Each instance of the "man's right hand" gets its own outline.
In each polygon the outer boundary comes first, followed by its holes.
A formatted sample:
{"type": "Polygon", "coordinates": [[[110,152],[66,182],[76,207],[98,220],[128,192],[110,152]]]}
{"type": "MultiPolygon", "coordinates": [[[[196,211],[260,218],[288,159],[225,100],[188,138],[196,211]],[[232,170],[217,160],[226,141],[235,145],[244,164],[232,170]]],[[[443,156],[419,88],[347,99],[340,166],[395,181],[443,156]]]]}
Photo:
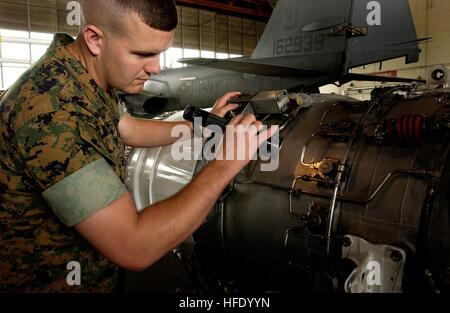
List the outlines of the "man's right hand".
{"type": "Polygon", "coordinates": [[[245,116],[241,115],[238,115],[232,119],[228,125],[224,138],[219,148],[216,156],[215,163],[224,168],[224,170],[230,171],[236,175],[253,160],[257,152],[261,145],[278,132],[278,126],[274,126],[265,129],[265,127],[261,122],[256,119],[255,115],[251,114],[245,116]]]}

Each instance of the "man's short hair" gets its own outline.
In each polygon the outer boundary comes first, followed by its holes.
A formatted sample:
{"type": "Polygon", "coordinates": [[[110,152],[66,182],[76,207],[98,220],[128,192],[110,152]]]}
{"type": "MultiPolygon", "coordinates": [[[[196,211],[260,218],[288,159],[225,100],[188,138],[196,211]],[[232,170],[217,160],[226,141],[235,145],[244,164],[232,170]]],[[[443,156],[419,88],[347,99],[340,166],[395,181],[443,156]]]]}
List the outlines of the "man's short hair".
{"type": "Polygon", "coordinates": [[[176,28],[178,21],[176,6],[174,0],[115,0],[122,8],[127,9],[137,14],[144,23],[151,27],[155,29],[166,31],[170,31],[176,28]]]}
{"type": "Polygon", "coordinates": [[[83,10],[82,19],[83,25],[93,24],[100,27],[105,27],[116,32],[121,30],[120,26],[122,21],[123,13],[133,13],[137,15],[140,20],[149,26],[155,29],[165,31],[171,31],[177,27],[178,19],[176,5],[174,0],[81,0],[83,10]]]}

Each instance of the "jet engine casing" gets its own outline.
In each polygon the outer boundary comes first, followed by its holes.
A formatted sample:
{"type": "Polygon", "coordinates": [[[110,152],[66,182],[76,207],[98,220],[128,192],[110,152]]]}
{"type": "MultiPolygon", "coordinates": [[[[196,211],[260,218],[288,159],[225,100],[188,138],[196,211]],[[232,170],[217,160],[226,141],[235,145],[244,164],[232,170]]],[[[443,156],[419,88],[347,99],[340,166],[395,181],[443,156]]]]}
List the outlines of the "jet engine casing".
{"type": "MultiPolygon", "coordinates": [[[[373,92],[374,100],[367,102],[335,100],[326,99],[290,117],[278,115],[270,116],[265,123],[284,125],[280,134],[284,142],[279,155],[279,166],[276,171],[264,172],[260,170],[261,160],[253,161],[226,189],[205,222],[192,237],[194,244],[194,258],[217,280],[228,280],[243,289],[282,290],[302,289],[320,291],[342,291],[352,276],[355,284],[344,289],[374,292],[394,292],[414,290],[423,278],[435,290],[448,288],[448,272],[450,256],[448,197],[449,193],[448,126],[448,108],[434,95],[409,96],[394,95],[395,88],[373,92]],[[361,285],[366,271],[357,269],[376,259],[386,274],[378,289],[368,289],[361,285]],[[433,276],[422,275],[425,271],[433,276]]],[[[129,173],[128,186],[143,199],[147,193],[163,195],[152,199],[160,201],[176,193],[205,165],[204,161],[191,161],[175,162],[159,149],[140,149],[132,153],[129,173]],[[147,162],[147,171],[136,171],[138,158],[143,165],[147,162]],[[159,156],[147,158],[150,153],[159,156]]],[[[141,208],[153,203],[139,200],[141,208]]]]}

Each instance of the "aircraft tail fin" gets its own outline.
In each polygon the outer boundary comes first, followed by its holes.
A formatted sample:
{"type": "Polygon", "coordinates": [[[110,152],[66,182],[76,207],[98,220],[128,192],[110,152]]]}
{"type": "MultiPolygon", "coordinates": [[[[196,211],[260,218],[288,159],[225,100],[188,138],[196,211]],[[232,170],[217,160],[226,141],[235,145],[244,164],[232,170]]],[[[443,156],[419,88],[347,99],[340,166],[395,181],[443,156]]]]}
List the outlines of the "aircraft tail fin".
{"type": "Polygon", "coordinates": [[[254,60],[268,59],[286,67],[308,70],[315,70],[329,72],[340,72],[345,49],[345,38],[327,36],[328,32],[334,27],[348,22],[351,6],[351,0],[279,0],[262,36],[250,58],[254,60]]]}
{"type": "Polygon", "coordinates": [[[363,0],[353,1],[351,18],[351,22],[354,27],[360,26],[367,30],[367,35],[361,36],[349,37],[346,52],[346,61],[344,65],[344,70],[367,64],[374,63],[400,57],[405,56],[407,64],[418,61],[420,51],[417,44],[421,41],[417,37],[416,31],[409,5],[408,0],[381,0],[375,1],[363,0]],[[362,14],[359,12],[368,12],[368,14],[362,14]]]}
{"type": "Polygon", "coordinates": [[[399,57],[406,56],[406,63],[417,62],[419,55],[418,41],[409,5],[408,0],[300,0],[279,0],[265,31],[250,59],[266,59],[280,65],[299,69],[346,73],[351,68],[399,57]]]}

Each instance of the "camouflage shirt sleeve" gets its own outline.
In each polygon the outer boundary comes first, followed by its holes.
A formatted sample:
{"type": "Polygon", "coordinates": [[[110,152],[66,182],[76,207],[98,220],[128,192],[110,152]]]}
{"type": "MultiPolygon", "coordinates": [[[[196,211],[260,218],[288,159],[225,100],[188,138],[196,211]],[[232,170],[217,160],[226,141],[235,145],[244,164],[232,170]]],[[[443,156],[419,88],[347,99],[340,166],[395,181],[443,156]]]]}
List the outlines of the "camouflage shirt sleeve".
{"type": "Polygon", "coordinates": [[[71,113],[62,110],[57,112],[44,113],[26,122],[16,133],[17,150],[21,155],[19,159],[24,161],[23,167],[26,175],[34,182],[36,187],[58,218],[66,225],[70,227],[75,225],[121,197],[126,190],[121,181],[109,165],[104,157],[92,144],[81,136],[80,129],[86,130],[86,126],[82,120],[74,118],[71,113]]]}

